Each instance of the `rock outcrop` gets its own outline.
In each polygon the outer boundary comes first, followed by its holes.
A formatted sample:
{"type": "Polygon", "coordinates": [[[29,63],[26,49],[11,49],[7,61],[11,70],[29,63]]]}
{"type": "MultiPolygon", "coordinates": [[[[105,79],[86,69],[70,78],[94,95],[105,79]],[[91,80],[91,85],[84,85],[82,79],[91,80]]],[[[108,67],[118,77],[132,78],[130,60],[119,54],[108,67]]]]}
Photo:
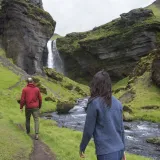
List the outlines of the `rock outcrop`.
{"type": "Polygon", "coordinates": [[[7,58],[12,58],[14,63],[17,65],[29,74],[42,73],[42,69],[45,64],[46,66],[48,53],[47,48],[47,42],[52,36],[54,32],[56,22],[52,18],[47,12],[42,9],[42,0],[6,0],[2,2],[2,7],[0,11],[0,37],[2,45],[6,52],[7,58]]]}
{"type": "Polygon", "coordinates": [[[152,79],[155,84],[159,87],[160,87],[160,51],[157,51],[156,57],[153,61],[152,66],[152,79]]]}
{"type": "Polygon", "coordinates": [[[29,2],[41,8],[43,8],[43,5],[42,0],[29,0],[29,2]]]}
{"type": "Polygon", "coordinates": [[[81,81],[81,79],[90,80],[93,75],[99,70],[104,69],[108,71],[112,78],[112,80],[116,81],[130,74],[136,65],[140,58],[146,55],[151,51],[156,48],[157,48],[158,38],[160,34],[160,19],[154,14],[152,10],[152,5],[146,9],[139,9],[133,10],[126,14],[122,14],[121,18],[114,20],[107,24],[97,27],[90,31],[81,33],[72,33],[65,36],[67,37],[57,39],[57,47],[60,53],[64,60],[65,70],[69,77],[73,79],[81,81]]]}

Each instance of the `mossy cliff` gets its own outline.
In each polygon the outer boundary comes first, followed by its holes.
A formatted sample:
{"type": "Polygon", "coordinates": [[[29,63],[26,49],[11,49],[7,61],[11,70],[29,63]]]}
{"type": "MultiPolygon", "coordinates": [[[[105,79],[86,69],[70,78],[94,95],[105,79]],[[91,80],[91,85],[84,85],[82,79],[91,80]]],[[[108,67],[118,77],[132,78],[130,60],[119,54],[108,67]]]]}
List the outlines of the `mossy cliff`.
{"type": "Polygon", "coordinates": [[[4,48],[6,52],[7,58],[12,58],[14,63],[24,70],[29,74],[40,73],[42,72],[42,67],[47,64],[47,58],[48,54],[47,47],[47,42],[53,35],[56,23],[52,18],[49,13],[43,10],[41,0],[37,1],[33,0],[3,0],[1,5],[2,5],[0,12],[0,46],[4,48]]]}
{"type": "Polygon", "coordinates": [[[113,86],[113,92],[116,97],[120,99],[124,106],[124,119],[127,121],[138,120],[136,119],[143,120],[156,122],[160,122],[160,116],[159,118],[160,110],[160,77],[159,68],[155,68],[155,63],[156,61],[156,65],[160,65],[160,51],[159,49],[151,52],[148,56],[141,58],[141,59],[129,77],[122,80],[113,86]]]}
{"type": "Polygon", "coordinates": [[[102,69],[106,69],[110,74],[113,80],[117,80],[121,79],[129,74],[133,69],[141,57],[146,55],[152,50],[156,48],[160,40],[160,16],[159,12],[160,8],[155,2],[154,4],[144,9],[140,8],[140,9],[133,10],[126,14],[122,14],[120,18],[116,19],[111,22],[106,24],[99,27],[96,27],[92,30],[87,32],[77,33],[72,33],[65,36],[67,37],[57,39],[57,46],[60,53],[64,60],[66,72],[67,72],[69,77],[73,79],[79,80],[82,78],[88,80],[98,71],[102,69]]]}

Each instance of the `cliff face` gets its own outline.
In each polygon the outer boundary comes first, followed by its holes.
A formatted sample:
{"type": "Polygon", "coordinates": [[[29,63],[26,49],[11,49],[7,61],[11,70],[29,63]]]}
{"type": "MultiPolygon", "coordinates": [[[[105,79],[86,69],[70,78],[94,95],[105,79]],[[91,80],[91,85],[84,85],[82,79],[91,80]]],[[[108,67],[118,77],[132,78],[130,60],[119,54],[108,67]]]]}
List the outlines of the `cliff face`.
{"type": "Polygon", "coordinates": [[[34,5],[39,6],[37,7],[43,8],[43,5],[42,0],[30,0],[28,1],[34,5]]]}
{"type": "Polygon", "coordinates": [[[141,57],[146,55],[153,49],[157,48],[160,32],[160,14],[158,13],[159,9],[157,5],[152,5],[145,9],[139,9],[133,10],[126,14],[122,14],[120,18],[102,26],[97,27],[90,31],[81,33],[72,33],[67,35],[63,38],[57,39],[57,46],[60,53],[64,60],[66,72],[70,78],[74,79],[78,79],[86,77],[86,80],[88,80],[98,71],[102,69],[107,70],[110,74],[113,80],[117,80],[129,75],[141,57]]]}
{"type": "Polygon", "coordinates": [[[42,9],[42,0],[6,0],[2,2],[2,8],[0,12],[0,34],[1,42],[3,47],[6,51],[7,57],[13,59],[14,63],[24,70],[29,74],[42,73],[42,68],[47,62],[47,54],[48,56],[47,47],[47,43],[51,36],[53,35],[56,23],[49,14],[42,9]]]}

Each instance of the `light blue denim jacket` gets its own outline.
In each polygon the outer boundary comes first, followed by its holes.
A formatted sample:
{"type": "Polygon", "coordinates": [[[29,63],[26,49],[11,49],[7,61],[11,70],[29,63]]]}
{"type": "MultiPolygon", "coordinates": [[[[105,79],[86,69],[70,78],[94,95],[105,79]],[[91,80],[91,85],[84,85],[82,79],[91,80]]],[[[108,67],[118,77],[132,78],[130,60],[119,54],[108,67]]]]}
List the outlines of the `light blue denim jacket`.
{"type": "Polygon", "coordinates": [[[117,151],[124,150],[125,146],[124,141],[124,129],[123,122],[122,109],[123,111],[122,105],[119,100],[118,100],[114,97],[112,97],[112,105],[113,106],[109,107],[107,105],[101,97],[97,97],[89,102],[88,105],[87,111],[87,115],[84,129],[83,136],[80,147],[80,151],[85,152],[86,147],[88,144],[92,136],[93,136],[95,144],[96,150],[96,154],[99,155],[103,155],[115,152],[117,151]]]}

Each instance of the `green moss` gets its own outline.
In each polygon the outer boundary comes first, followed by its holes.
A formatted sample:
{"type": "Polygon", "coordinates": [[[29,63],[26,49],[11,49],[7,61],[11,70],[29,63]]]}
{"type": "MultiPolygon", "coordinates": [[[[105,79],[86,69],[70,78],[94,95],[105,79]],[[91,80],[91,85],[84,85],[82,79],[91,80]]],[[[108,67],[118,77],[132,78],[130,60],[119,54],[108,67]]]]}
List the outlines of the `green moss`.
{"type": "MultiPolygon", "coordinates": [[[[160,100],[160,89],[153,84],[151,80],[151,70],[152,62],[154,58],[159,56],[159,52],[158,51],[154,51],[149,55],[145,57],[142,58],[138,64],[129,80],[127,86],[126,84],[126,89],[121,91],[121,90],[114,95],[118,98],[127,93],[130,89],[134,90],[135,94],[134,98],[131,102],[123,104],[123,105],[130,106],[133,112],[131,115],[133,120],[143,120],[155,122],[160,122],[160,118],[158,115],[160,114],[160,110],[155,109],[155,108],[147,110],[145,110],[145,113],[143,108],[147,106],[159,106],[160,100]],[[129,84],[129,89],[127,89],[127,88],[129,84]]],[[[116,84],[115,83],[116,88],[120,88],[121,86],[121,82],[120,82],[116,84]]],[[[125,82],[126,81],[125,78],[122,82],[124,81],[125,82]]]]}
{"type": "Polygon", "coordinates": [[[132,72],[131,77],[134,77],[143,75],[146,71],[150,72],[151,71],[152,63],[155,58],[155,54],[158,52],[154,51],[153,52],[148,55],[149,56],[142,57],[133,71],[133,74],[132,72]]]}
{"type": "Polygon", "coordinates": [[[147,8],[152,10],[155,16],[159,19],[160,17],[160,11],[159,7],[154,4],[151,5],[147,7],[147,8]]]}
{"type": "Polygon", "coordinates": [[[114,84],[112,88],[114,92],[115,91],[119,89],[125,89],[126,85],[127,86],[129,79],[129,77],[127,77],[119,81],[115,84],[114,84]]]}
{"type": "Polygon", "coordinates": [[[54,30],[55,22],[49,13],[38,7],[32,4],[27,0],[15,0],[12,2],[17,3],[27,8],[27,13],[28,17],[32,18],[36,20],[40,23],[44,25],[50,26],[50,29],[53,30],[54,30]]]}
{"type": "Polygon", "coordinates": [[[152,138],[149,138],[146,140],[148,143],[160,145],[160,137],[156,137],[152,138]]]}
{"type": "Polygon", "coordinates": [[[56,40],[57,38],[61,38],[63,37],[55,33],[52,37],[51,40],[56,40]]]}
{"type": "Polygon", "coordinates": [[[0,50],[0,56],[4,56],[3,57],[5,56],[5,52],[1,47],[0,50]]]}
{"type": "MultiPolygon", "coordinates": [[[[0,48],[0,56],[5,57],[3,58],[7,58],[6,55],[5,51],[3,50],[5,49],[0,48]]],[[[10,61],[13,65],[14,63],[12,58],[8,58],[9,62],[10,61]]]]}
{"type": "Polygon", "coordinates": [[[8,87],[13,85],[17,82],[19,81],[20,77],[19,77],[16,75],[11,71],[10,71],[4,67],[0,64],[0,74],[2,78],[3,77],[2,79],[1,77],[0,85],[0,90],[4,89],[8,89],[5,87],[9,86],[8,87]]]}
{"type": "Polygon", "coordinates": [[[25,0],[12,0],[15,2],[25,7],[29,8],[29,6],[27,2],[29,1],[25,0]]]}

